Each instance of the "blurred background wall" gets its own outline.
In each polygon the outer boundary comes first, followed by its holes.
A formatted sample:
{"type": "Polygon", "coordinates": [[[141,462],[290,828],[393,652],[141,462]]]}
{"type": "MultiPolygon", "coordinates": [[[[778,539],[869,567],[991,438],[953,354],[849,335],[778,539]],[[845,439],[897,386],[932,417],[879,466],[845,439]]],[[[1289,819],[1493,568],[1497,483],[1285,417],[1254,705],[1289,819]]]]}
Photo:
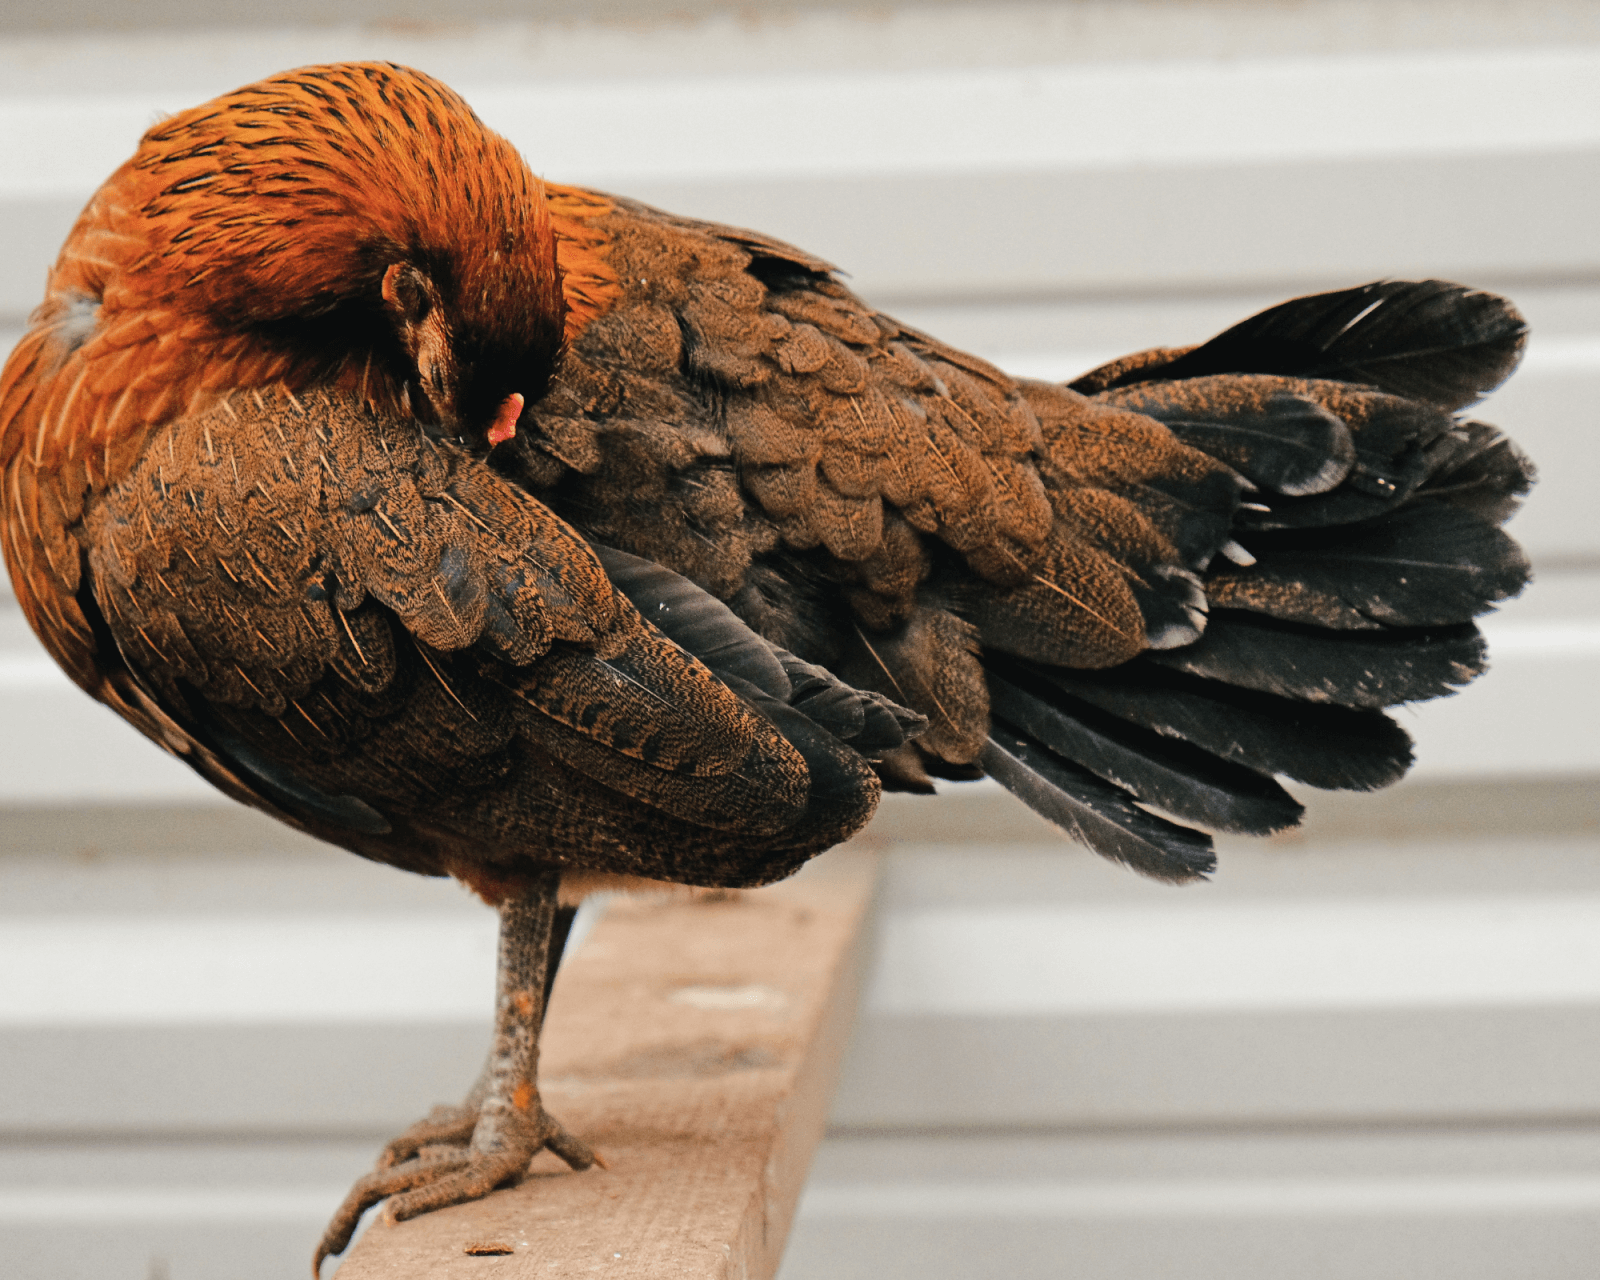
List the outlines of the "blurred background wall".
{"type": "MultiPolygon", "coordinates": [[[[1176,893],[1092,862],[981,783],[926,804],[888,804],[872,833],[890,846],[879,965],[784,1280],[842,1277],[1543,1277],[1590,1276],[1600,1239],[1600,518],[1600,217],[1600,6],[1584,1],[1153,0],[995,5],[432,3],[416,0],[260,4],[12,0],[0,14],[0,349],[15,341],[76,210],[154,119],[279,69],[320,60],[381,57],[421,66],[453,84],[545,174],[783,236],[831,259],[880,307],[1022,374],[1062,378],[1138,346],[1194,341],[1283,296],[1381,277],[1447,276],[1511,294],[1534,328],[1524,368],[1480,409],[1530,449],[1544,478],[1515,525],[1539,572],[1527,595],[1487,623],[1495,669],[1462,696],[1405,715],[1420,744],[1415,778],[1383,796],[1315,799],[1304,836],[1226,850],[1215,884],[1176,893]]],[[[466,1084],[482,1051],[494,923],[458,891],[331,853],[231,808],[56,674],[0,591],[0,1273],[30,1277],[262,1277],[300,1268],[327,1212],[388,1133],[466,1084]]]]}

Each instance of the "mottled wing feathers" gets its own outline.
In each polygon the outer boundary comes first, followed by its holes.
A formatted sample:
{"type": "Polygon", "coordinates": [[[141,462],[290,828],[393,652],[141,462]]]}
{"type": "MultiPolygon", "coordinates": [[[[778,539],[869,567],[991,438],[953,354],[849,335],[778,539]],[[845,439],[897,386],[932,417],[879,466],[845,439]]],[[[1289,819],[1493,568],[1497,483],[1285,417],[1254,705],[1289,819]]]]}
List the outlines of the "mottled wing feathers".
{"type": "Polygon", "coordinates": [[[86,532],[97,603],[129,669],[167,714],[273,803],[323,835],[401,864],[440,871],[469,856],[453,848],[488,821],[500,828],[507,846],[470,855],[491,862],[523,852],[585,868],[693,879],[693,867],[666,868],[659,859],[694,854],[694,840],[660,854],[619,832],[586,846],[575,824],[558,840],[546,834],[549,777],[567,776],[570,808],[613,811],[614,825],[639,833],[649,812],[698,832],[702,846],[717,832],[740,833],[745,879],[760,875],[762,835],[811,852],[869,814],[877,787],[857,757],[853,809],[814,815],[805,757],[702,664],[651,626],[611,584],[590,546],[546,508],[449,444],[337,398],[238,396],[213,412],[157,430],[132,473],[90,509],[86,532]]]}
{"type": "Polygon", "coordinates": [[[617,301],[579,334],[552,394],[537,408],[541,435],[527,447],[597,480],[591,488],[578,484],[600,540],[656,557],[724,595],[738,589],[751,559],[780,545],[799,551],[818,549],[853,569],[859,607],[879,626],[907,617],[916,583],[927,573],[919,534],[933,535],[986,573],[1018,576],[1020,559],[1047,534],[1052,514],[1029,455],[1038,443],[1038,425],[1015,386],[997,371],[901,327],[865,306],[827,274],[827,263],[761,237],[671,217],[616,199],[612,212],[591,220],[608,238],[605,260],[627,286],[617,301]],[[677,481],[660,494],[641,493],[661,474],[677,481]],[[694,543],[709,524],[712,549],[694,543]]]}
{"type": "MultiPolygon", "coordinates": [[[[592,644],[613,622],[606,580],[579,537],[514,491],[499,492],[412,425],[371,417],[319,394],[310,400],[248,393],[212,411],[154,431],[134,473],[93,506],[86,519],[89,563],[110,607],[137,589],[141,607],[193,636],[134,655],[138,666],[193,685],[224,705],[256,705],[276,714],[332,661],[347,663],[353,677],[378,687],[385,655],[368,651],[344,623],[370,597],[395,614],[408,632],[437,651],[454,651],[480,641],[509,662],[532,661],[558,640],[592,644]]],[[[122,631],[123,646],[141,643],[122,631]]]]}

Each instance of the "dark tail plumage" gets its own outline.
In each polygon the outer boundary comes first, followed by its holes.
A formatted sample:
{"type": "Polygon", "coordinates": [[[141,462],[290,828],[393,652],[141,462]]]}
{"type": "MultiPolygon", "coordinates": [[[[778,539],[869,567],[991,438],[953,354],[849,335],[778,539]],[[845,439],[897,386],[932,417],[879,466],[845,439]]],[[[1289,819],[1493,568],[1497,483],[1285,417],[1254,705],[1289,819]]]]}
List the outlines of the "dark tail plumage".
{"type": "Polygon", "coordinates": [[[1195,348],[1151,351],[1096,369],[1071,385],[1100,404],[1158,419],[1186,444],[1227,464],[1250,484],[1199,577],[1207,609],[1200,638],[1100,670],[1071,669],[987,646],[983,657],[995,726],[981,764],[1018,797],[1104,854],[1161,878],[1182,881],[1213,866],[1209,837],[1148,812],[1143,805],[1215,830],[1260,834],[1294,825],[1302,809],[1273,779],[1277,774],[1318,787],[1365,790],[1394,782],[1412,762],[1410,740],[1381,708],[1451,693],[1484,670],[1486,648],[1472,620],[1525,585],[1529,565],[1500,527],[1533,481],[1529,461],[1492,427],[1455,416],[1513,370],[1527,338],[1523,320],[1505,300],[1445,282],[1384,282],[1288,302],[1251,318],[1195,348]]]}

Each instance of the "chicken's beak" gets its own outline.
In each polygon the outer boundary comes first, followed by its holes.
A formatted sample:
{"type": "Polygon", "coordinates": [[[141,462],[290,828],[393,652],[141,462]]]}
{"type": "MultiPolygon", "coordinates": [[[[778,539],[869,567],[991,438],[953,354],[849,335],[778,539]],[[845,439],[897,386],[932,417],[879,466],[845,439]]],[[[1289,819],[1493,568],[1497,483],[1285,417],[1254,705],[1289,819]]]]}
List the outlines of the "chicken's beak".
{"type": "Polygon", "coordinates": [[[486,437],[491,448],[513,438],[516,432],[516,424],[522,412],[525,403],[524,396],[519,393],[512,393],[507,397],[498,410],[486,437]]]}

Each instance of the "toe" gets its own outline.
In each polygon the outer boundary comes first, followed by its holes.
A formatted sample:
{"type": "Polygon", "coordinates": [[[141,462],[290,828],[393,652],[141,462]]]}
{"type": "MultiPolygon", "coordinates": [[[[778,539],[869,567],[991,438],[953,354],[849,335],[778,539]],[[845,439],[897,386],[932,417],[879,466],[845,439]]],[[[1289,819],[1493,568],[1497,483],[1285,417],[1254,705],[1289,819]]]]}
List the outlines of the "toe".
{"type": "Polygon", "coordinates": [[[573,1170],[584,1170],[596,1165],[605,1168],[604,1162],[592,1148],[572,1135],[562,1126],[546,1113],[547,1132],[544,1136],[542,1145],[565,1162],[573,1170]]]}
{"type": "Polygon", "coordinates": [[[387,1198],[446,1176],[470,1163],[470,1156],[463,1150],[431,1152],[429,1158],[414,1160],[366,1175],[355,1183],[326,1228],[314,1258],[314,1275],[325,1257],[341,1253],[348,1245],[362,1214],[370,1207],[387,1198]]]}
{"type": "Polygon", "coordinates": [[[387,1144],[377,1161],[377,1169],[382,1170],[396,1166],[419,1155],[425,1147],[444,1145],[465,1147],[471,1138],[478,1114],[476,1110],[455,1106],[438,1106],[426,1118],[415,1123],[387,1144]]]}
{"type": "Polygon", "coordinates": [[[482,1198],[502,1184],[513,1179],[526,1169],[530,1158],[525,1151],[508,1151],[491,1155],[479,1155],[468,1165],[390,1199],[384,1213],[396,1223],[439,1208],[482,1198]]]}

